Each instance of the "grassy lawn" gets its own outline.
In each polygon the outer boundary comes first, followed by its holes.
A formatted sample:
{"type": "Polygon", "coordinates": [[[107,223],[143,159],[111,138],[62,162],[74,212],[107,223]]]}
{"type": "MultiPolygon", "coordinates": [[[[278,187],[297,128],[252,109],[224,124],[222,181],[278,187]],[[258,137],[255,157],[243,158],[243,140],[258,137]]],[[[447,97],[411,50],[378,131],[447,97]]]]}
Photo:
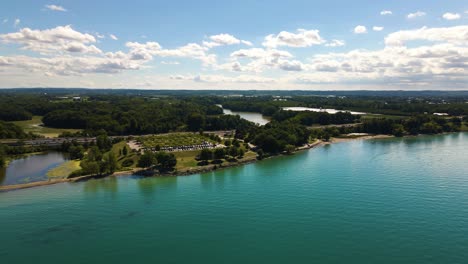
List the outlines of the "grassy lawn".
{"type": "Polygon", "coordinates": [[[461,131],[468,131],[468,123],[464,122],[463,124],[462,122],[461,131]]]}
{"type": "Polygon", "coordinates": [[[118,161],[119,167],[123,170],[135,168],[137,164],[139,158],[137,154],[138,153],[133,152],[127,144],[126,141],[122,141],[113,145],[112,149],[109,151],[113,152],[118,161]],[[121,152],[124,147],[126,147],[128,152],[127,151],[127,155],[123,155],[121,152]],[[131,165],[129,166],[124,166],[124,164],[123,164],[126,160],[127,162],[132,161],[131,165]]]}
{"type": "Polygon", "coordinates": [[[369,119],[374,119],[379,118],[379,119],[383,118],[390,119],[394,119],[394,120],[407,118],[407,116],[390,115],[386,115],[382,114],[383,115],[372,114],[368,114],[366,115],[362,115],[361,118],[362,120],[369,119]]]}
{"type": "MultiPolygon", "coordinates": [[[[173,152],[177,159],[177,163],[176,168],[179,171],[185,171],[191,169],[200,168],[200,166],[197,166],[198,161],[194,159],[196,158],[196,156],[201,152],[199,151],[185,151],[183,152],[173,152]]],[[[257,155],[255,152],[249,151],[245,153],[243,158],[238,160],[240,162],[248,160],[255,159],[257,155]]],[[[223,159],[223,164],[225,165],[231,163],[223,159]]],[[[207,165],[207,167],[212,166],[214,165],[207,165]]]]}
{"type": "MultiPolygon", "coordinates": [[[[199,144],[204,141],[215,142],[208,138],[195,133],[170,133],[172,134],[157,135],[139,138],[144,141],[148,146],[157,146],[155,145],[166,146],[165,144],[172,144],[169,146],[177,146],[184,145],[199,144]]],[[[121,170],[131,169],[136,167],[138,162],[139,156],[136,152],[131,151],[126,142],[123,141],[116,144],[114,144],[111,150],[115,155],[117,157],[121,170]],[[129,159],[133,161],[133,165],[125,168],[122,164],[124,160],[129,160],[129,159]],[[120,153],[124,146],[127,146],[128,152],[127,156],[120,155],[120,153]]],[[[177,160],[176,171],[187,171],[192,169],[201,168],[197,165],[198,161],[195,159],[202,150],[195,150],[191,151],[183,151],[169,152],[174,154],[177,160]]],[[[252,160],[256,158],[256,153],[250,151],[246,151],[244,157],[238,161],[252,160]]],[[[224,159],[223,164],[229,164],[229,162],[224,159]]],[[[240,147],[245,151],[245,146],[240,147]]],[[[210,164],[205,167],[215,166],[210,164]]]]}
{"type": "Polygon", "coordinates": [[[66,162],[65,162],[57,167],[52,169],[47,172],[47,176],[51,178],[64,178],[68,177],[71,173],[77,170],[81,169],[79,160],[71,160],[66,162]]]}
{"type": "Polygon", "coordinates": [[[195,160],[196,156],[201,152],[199,151],[186,151],[182,152],[173,152],[177,159],[177,163],[176,168],[178,170],[185,170],[189,168],[193,168],[197,167],[197,165],[198,161],[195,160]]]}
{"type": "Polygon", "coordinates": [[[153,135],[154,136],[140,137],[138,140],[142,142],[144,147],[149,147],[149,148],[158,146],[163,147],[173,147],[177,146],[196,145],[201,144],[205,141],[215,143],[214,141],[207,137],[201,135],[197,133],[169,133],[171,134],[153,135]]]}
{"type": "Polygon", "coordinates": [[[46,127],[42,126],[42,116],[33,116],[32,120],[18,121],[11,122],[21,127],[26,133],[30,132],[48,137],[58,137],[58,135],[64,132],[69,132],[74,133],[80,131],[79,129],[61,129],[46,127]]]}

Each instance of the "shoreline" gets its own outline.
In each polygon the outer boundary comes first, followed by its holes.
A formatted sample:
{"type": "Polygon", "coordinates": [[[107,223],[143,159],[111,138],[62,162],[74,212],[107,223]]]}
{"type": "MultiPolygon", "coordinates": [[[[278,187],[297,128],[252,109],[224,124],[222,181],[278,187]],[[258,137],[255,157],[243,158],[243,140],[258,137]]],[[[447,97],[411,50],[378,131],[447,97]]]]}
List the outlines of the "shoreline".
{"type": "MultiPolygon", "coordinates": [[[[168,173],[157,173],[141,168],[136,168],[131,170],[114,172],[112,175],[86,175],[73,178],[53,179],[54,180],[41,181],[29,183],[25,183],[12,185],[0,186],[0,192],[12,191],[42,186],[53,185],[61,183],[69,183],[85,181],[93,179],[101,179],[111,177],[117,177],[135,175],[139,175],[149,177],[167,177],[188,176],[201,173],[211,172],[228,168],[237,167],[257,162],[261,160],[254,158],[244,160],[234,163],[229,163],[225,165],[211,165],[184,171],[176,171],[168,173]]],[[[394,136],[388,135],[365,135],[365,136],[345,138],[331,138],[331,140],[327,142],[321,140],[299,147],[291,154],[281,154],[264,158],[269,159],[279,157],[285,155],[293,155],[295,153],[328,145],[358,140],[381,139],[394,138],[394,136]]]]}

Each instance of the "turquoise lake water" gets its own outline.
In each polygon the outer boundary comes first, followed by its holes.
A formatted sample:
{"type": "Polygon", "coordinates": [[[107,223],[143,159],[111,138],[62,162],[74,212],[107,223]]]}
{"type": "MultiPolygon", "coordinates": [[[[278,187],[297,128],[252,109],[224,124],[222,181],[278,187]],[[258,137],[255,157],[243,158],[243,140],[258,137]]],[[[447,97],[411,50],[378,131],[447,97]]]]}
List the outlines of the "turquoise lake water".
{"type": "Polygon", "coordinates": [[[468,132],[448,135],[382,140],[357,141],[336,144],[307,151],[296,155],[272,159],[244,166],[200,175],[166,178],[149,178],[123,177],[77,183],[71,183],[0,193],[0,258],[3,263],[266,263],[465,263],[468,259],[468,132]]]}

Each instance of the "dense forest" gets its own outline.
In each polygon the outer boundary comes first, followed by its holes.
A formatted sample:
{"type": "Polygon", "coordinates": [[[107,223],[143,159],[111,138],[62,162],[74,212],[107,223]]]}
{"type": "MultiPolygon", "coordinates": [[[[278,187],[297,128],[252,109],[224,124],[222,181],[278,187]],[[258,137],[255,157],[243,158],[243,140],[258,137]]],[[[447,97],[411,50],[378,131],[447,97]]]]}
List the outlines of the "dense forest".
{"type": "Polygon", "coordinates": [[[357,111],[369,113],[395,115],[409,116],[417,114],[447,113],[450,115],[468,115],[468,97],[464,96],[456,97],[403,97],[391,96],[387,97],[369,96],[356,96],[352,97],[344,96],[292,96],[271,98],[271,96],[263,96],[261,97],[225,98],[221,98],[217,101],[224,107],[236,111],[259,112],[270,117],[283,107],[293,107],[328,108],[340,110],[357,111]]]}
{"type": "MultiPolygon", "coordinates": [[[[23,91],[0,90],[0,138],[28,139],[38,136],[31,133],[25,133],[23,129],[10,121],[30,120],[34,116],[40,116],[45,127],[68,129],[80,129],[81,132],[73,133],[67,132],[62,136],[97,136],[105,134],[109,136],[153,134],[184,131],[197,132],[219,130],[236,130],[236,138],[256,145],[259,153],[272,154],[287,151],[304,144],[315,138],[327,140],[332,136],[347,133],[363,133],[392,134],[397,136],[458,131],[463,128],[463,121],[458,117],[468,115],[468,93],[459,92],[449,93],[424,92],[418,93],[400,92],[379,94],[375,92],[337,92],[309,94],[300,91],[280,92],[275,94],[271,92],[247,91],[242,94],[203,92],[192,92],[184,91],[178,94],[169,91],[97,90],[27,89],[23,91]],[[264,126],[260,126],[234,115],[223,115],[223,109],[217,105],[236,111],[259,112],[271,118],[271,122],[264,126]],[[368,119],[345,111],[334,114],[323,112],[302,112],[286,111],[282,108],[294,106],[358,111],[383,115],[368,119]],[[319,126],[336,125],[351,124],[353,126],[340,126],[315,128],[319,126]],[[431,115],[434,113],[447,113],[450,117],[431,115]],[[393,116],[398,118],[387,118],[393,116]]],[[[83,151],[79,146],[73,146],[65,151],[79,153],[83,151]]],[[[10,153],[28,151],[23,147],[2,151],[10,153]]],[[[91,164],[90,170],[97,168],[94,160],[84,161],[84,165],[91,164]]],[[[97,148],[102,152],[107,148],[97,148]]]]}
{"type": "Polygon", "coordinates": [[[0,139],[4,139],[13,138],[22,139],[27,137],[28,135],[24,132],[22,128],[12,123],[7,122],[3,121],[0,121],[0,139]]]}

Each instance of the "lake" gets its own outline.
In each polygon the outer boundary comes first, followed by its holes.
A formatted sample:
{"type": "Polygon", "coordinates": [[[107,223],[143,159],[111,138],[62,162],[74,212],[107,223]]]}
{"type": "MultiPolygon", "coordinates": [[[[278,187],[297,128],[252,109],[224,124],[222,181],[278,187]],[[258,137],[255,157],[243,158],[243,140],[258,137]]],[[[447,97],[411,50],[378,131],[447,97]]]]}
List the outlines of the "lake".
{"type": "Polygon", "coordinates": [[[245,112],[231,111],[230,109],[226,109],[221,106],[223,105],[217,105],[222,108],[223,108],[223,113],[226,115],[238,115],[242,118],[252,122],[256,123],[260,125],[264,125],[271,121],[260,113],[252,112],[245,112]]]}
{"type": "Polygon", "coordinates": [[[38,154],[30,155],[17,159],[11,161],[7,167],[0,169],[0,185],[9,185],[48,180],[47,172],[51,169],[56,167],[61,164],[67,160],[67,158],[64,153],[56,152],[51,151],[38,154]]]}
{"type": "Polygon", "coordinates": [[[467,167],[468,147],[468,132],[443,135],[379,140],[355,141],[330,145],[293,155],[270,159],[240,167],[190,176],[158,178],[120,177],[76,183],[67,183],[0,193],[1,263],[127,263],[134,262],[157,263],[421,263],[465,263],[468,258],[468,175],[467,167]]]}
{"type": "Polygon", "coordinates": [[[326,112],[330,114],[335,114],[339,112],[349,112],[354,115],[363,115],[368,114],[363,112],[358,112],[346,110],[328,109],[317,108],[301,107],[283,107],[282,109],[286,111],[303,111],[322,112],[326,112]]]}

